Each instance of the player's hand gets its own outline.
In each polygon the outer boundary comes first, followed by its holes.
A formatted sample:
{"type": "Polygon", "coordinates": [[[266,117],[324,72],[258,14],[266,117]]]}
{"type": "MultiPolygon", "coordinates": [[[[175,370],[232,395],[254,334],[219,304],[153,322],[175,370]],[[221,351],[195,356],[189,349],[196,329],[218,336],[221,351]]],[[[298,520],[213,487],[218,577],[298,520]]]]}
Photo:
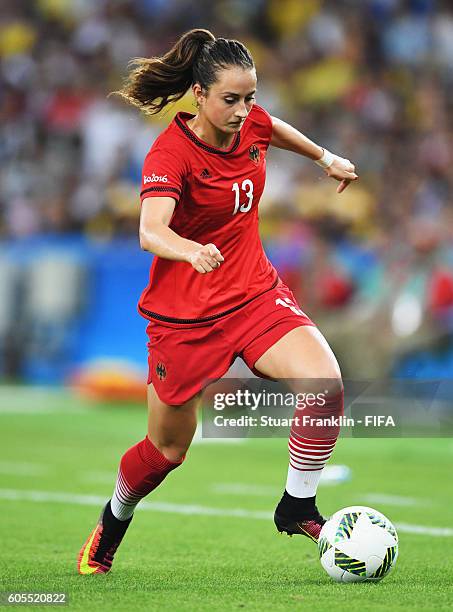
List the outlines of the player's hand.
{"type": "Polygon", "coordinates": [[[219,268],[224,259],[217,247],[211,243],[200,247],[188,255],[188,261],[197,272],[203,274],[211,272],[219,268]]]}
{"type": "Polygon", "coordinates": [[[337,193],[342,193],[349,185],[353,181],[355,181],[359,178],[355,171],[355,166],[347,159],[342,158],[334,154],[334,161],[325,171],[328,176],[340,181],[340,184],[337,188],[337,193]]]}

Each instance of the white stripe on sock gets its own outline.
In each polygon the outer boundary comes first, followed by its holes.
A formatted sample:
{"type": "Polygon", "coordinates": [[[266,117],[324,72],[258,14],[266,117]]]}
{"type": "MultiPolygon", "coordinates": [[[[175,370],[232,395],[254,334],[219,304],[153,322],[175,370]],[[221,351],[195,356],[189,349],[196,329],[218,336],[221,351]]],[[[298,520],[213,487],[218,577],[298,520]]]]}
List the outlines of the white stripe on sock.
{"type": "Polygon", "coordinates": [[[303,438],[292,433],[289,438],[288,447],[290,455],[286,488],[287,492],[294,497],[302,498],[315,496],[322,471],[330,457],[337,440],[316,440],[303,438]]]}
{"type": "Polygon", "coordinates": [[[131,517],[134,512],[136,506],[143,497],[139,492],[129,487],[120,469],[119,470],[114,492],[111,499],[111,509],[114,516],[119,520],[126,520],[131,517]]]}

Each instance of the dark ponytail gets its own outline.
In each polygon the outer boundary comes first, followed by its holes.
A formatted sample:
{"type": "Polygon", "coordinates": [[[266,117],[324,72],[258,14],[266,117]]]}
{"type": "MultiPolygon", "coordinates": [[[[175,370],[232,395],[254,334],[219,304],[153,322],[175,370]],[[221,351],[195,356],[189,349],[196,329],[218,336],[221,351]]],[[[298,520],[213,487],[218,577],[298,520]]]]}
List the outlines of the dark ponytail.
{"type": "Polygon", "coordinates": [[[167,53],[161,57],[148,58],[136,58],[130,64],[132,68],[121,90],[112,93],[119,95],[129,103],[135,105],[148,114],[157,114],[168,104],[182,98],[193,83],[198,83],[207,91],[216,80],[217,71],[231,65],[239,66],[245,69],[252,69],[254,65],[253,60],[247,48],[240,42],[222,38],[216,39],[210,31],[203,29],[193,29],[183,35],[167,53]]]}

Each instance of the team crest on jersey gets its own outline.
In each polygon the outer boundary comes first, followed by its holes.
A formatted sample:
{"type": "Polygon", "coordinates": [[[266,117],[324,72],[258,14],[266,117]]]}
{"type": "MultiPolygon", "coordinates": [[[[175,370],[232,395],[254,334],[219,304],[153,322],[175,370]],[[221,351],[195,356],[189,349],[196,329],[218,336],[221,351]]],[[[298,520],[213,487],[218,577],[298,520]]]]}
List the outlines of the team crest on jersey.
{"type": "Polygon", "coordinates": [[[158,362],[156,368],[156,373],[160,380],[164,380],[166,377],[167,372],[164,364],[160,362],[158,362]]]}
{"type": "Polygon", "coordinates": [[[260,160],[260,151],[257,145],[253,144],[249,149],[249,157],[254,163],[258,164],[260,160]]]}

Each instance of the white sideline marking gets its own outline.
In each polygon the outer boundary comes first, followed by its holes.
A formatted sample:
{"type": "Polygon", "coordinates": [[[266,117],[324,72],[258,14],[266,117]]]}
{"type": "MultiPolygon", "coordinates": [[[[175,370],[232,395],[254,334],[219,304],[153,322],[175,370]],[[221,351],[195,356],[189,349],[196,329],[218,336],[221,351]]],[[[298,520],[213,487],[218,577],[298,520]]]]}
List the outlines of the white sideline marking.
{"type": "Polygon", "coordinates": [[[448,537],[453,536],[453,529],[449,528],[439,528],[408,524],[406,523],[395,523],[395,527],[396,527],[398,531],[408,533],[425,535],[436,536],[444,536],[448,537]]]}
{"type": "Polygon", "coordinates": [[[219,494],[248,495],[246,496],[273,496],[281,494],[281,488],[263,485],[257,485],[242,483],[216,483],[211,488],[212,492],[219,494]]]}
{"type": "Polygon", "coordinates": [[[371,503],[380,503],[389,505],[406,507],[415,506],[428,506],[432,505],[432,501],[423,499],[408,497],[398,496],[376,493],[367,494],[359,495],[357,497],[371,503]]]}
{"type": "MultiPolygon", "coordinates": [[[[266,496],[281,495],[281,488],[265,485],[256,485],[247,483],[235,482],[230,483],[215,483],[211,489],[214,493],[221,494],[228,494],[254,496],[266,496]]],[[[319,484],[322,486],[330,486],[340,484],[350,479],[351,475],[351,471],[346,465],[328,465],[324,467],[319,484]]]]}
{"type": "MultiPolygon", "coordinates": [[[[253,511],[242,509],[230,509],[216,508],[194,505],[184,505],[162,502],[152,502],[142,501],[136,509],[190,515],[196,515],[251,518],[269,520],[271,514],[267,512],[253,511]]],[[[43,491],[4,489],[0,489],[0,499],[15,501],[24,500],[38,502],[51,502],[93,506],[103,506],[106,502],[106,497],[93,495],[49,492],[43,491]]]]}
{"type": "MultiPolygon", "coordinates": [[[[13,406],[0,406],[0,414],[12,415],[16,415],[23,414],[21,415],[53,414],[61,412],[63,414],[64,410],[60,408],[43,407],[41,408],[33,406],[13,406]]],[[[75,411],[71,411],[71,413],[75,411]]]]}
{"type": "MultiPolygon", "coordinates": [[[[185,505],[162,502],[152,502],[142,501],[136,510],[144,510],[189,515],[231,517],[272,521],[272,513],[261,511],[252,511],[238,508],[234,509],[216,508],[194,505],[185,505]]],[[[85,506],[103,506],[107,498],[103,496],[40,491],[8,489],[0,489],[0,499],[18,501],[48,502],[74,504],[85,506]]],[[[453,537],[453,529],[449,528],[430,527],[403,523],[395,523],[395,527],[401,532],[439,537],[453,537]]]]}
{"type": "Polygon", "coordinates": [[[27,476],[39,476],[45,474],[49,472],[49,468],[45,465],[23,462],[16,462],[0,461],[0,474],[6,475],[27,476]]]}
{"type": "Polygon", "coordinates": [[[43,386],[26,386],[0,385],[0,415],[20,415],[49,414],[53,413],[84,412],[84,408],[72,408],[68,411],[67,400],[70,396],[67,391],[43,386]]]}

